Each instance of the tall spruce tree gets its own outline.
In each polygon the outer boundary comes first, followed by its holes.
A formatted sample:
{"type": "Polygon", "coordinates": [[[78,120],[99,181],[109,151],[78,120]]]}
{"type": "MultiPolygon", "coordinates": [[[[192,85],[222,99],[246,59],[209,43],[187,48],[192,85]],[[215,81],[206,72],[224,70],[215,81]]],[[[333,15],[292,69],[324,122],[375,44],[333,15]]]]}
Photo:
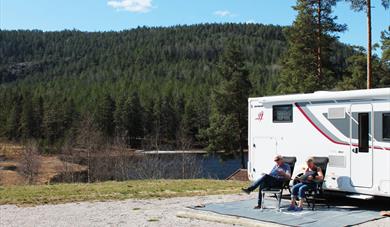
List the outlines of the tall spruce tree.
{"type": "Polygon", "coordinates": [[[336,40],[335,33],[344,31],[347,26],[338,24],[334,21],[338,18],[332,15],[332,7],[336,4],[337,0],[297,0],[296,6],[292,7],[299,13],[290,28],[286,28],[285,32],[288,43],[288,49],[282,60],[283,67],[281,73],[278,90],[282,93],[293,93],[312,92],[316,90],[333,88],[335,84],[335,75],[333,67],[330,60],[331,44],[336,40]]]}
{"type": "Polygon", "coordinates": [[[160,116],[160,133],[161,138],[163,141],[171,146],[175,141],[176,137],[176,131],[178,128],[179,123],[177,119],[174,107],[173,98],[170,94],[166,96],[162,97],[161,103],[160,116]]]}
{"type": "Polygon", "coordinates": [[[116,103],[115,111],[114,113],[115,131],[115,136],[120,138],[124,138],[128,136],[126,135],[125,122],[125,118],[126,114],[125,103],[126,99],[125,96],[121,96],[115,103],[116,103]]]}
{"type": "Polygon", "coordinates": [[[55,143],[60,137],[61,132],[63,131],[61,122],[62,118],[60,116],[62,111],[58,111],[62,106],[63,105],[45,103],[47,104],[44,107],[44,116],[43,121],[44,135],[48,143],[51,144],[55,143]]]}
{"type": "Polygon", "coordinates": [[[115,103],[111,96],[107,94],[105,94],[101,99],[98,104],[97,109],[95,115],[95,117],[98,129],[108,138],[112,138],[113,134],[114,136],[115,128],[114,114],[115,110],[115,103]]]}
{"type": "Polygon", "coordinates": [[[23,102],[21,115],[20,122],[20,129],[21,135],[23,139],[27,139],[33,137],[34,131],[35,130],[34,125],[34,120],[35,122],[33,108],[30,94],[28,94],[23,97],[23,102]]]}
{"type": "Polygon", "coordinates": [[[34,126],[33,137],[37,139],[42,138],[43,134],[42,127],[43,127],[42,122],[43,124],[44,109],[43,98],[40,96],[33,98],[32,102],[33,104],[33,110],[34,126]]]}
{"type": "Polygon", "coordinates": [[[22,100],[21,96],[16,96],[14,99],[14,104],[10,112],[9,116],[7,120],[6,134],[8,138],[9,139],[13,140],[16,139],[16,140],[20,138],[21,134],[20,129],[20,124],[22,109],[22,100]]]}
{"type": "Polygon", "coordinates": [[[214,151],[222,149],[228,152],[239,150],[242,158],[240,167],[245,168],[244,154],[243,151],[246,143],[247,123],[247,102],[252,86],[248,77],[249,73],[245,65],[243,55],[240,48],[237,43],[231,42],[227,47],[222,56],[219,66],[219,72],[223,79],[219,86],[214,90],[212,100],[212,111],[210,119],[210,127],[208,128],[206,133],[209,139],[209,149],[214,151]]]}
{"type": "Polygon", "coordinates": [[[198,133],[199,129],[199,124],[195,107],[195,101],[193,97],[190,97],[186,104],[185,105],[183,117],[181,122],[181,126],[183,131],[184,136],[188,136],[189,138],[194,139],[198,133]]]}
{"type": "Polygon", "coordinates": [[[137,92],[133,92],[131,96],[128,98],[124,104],[125,108],[124,113],[125,114],[124,119],[124,124],[127,136],[128,136],[128,142],[131,147],[139,147],[140,144],[138,139],[142,137],[143,137],[143,109],[140,103],[139,97],[137,92]]]}

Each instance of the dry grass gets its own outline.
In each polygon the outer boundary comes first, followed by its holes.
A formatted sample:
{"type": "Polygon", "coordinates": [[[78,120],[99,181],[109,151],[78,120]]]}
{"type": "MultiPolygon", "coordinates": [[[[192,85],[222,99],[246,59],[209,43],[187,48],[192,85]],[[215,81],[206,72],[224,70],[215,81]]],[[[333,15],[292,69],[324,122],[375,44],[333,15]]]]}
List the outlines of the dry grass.
{"type": "Polygon", "coordinates": [[[23,147],[17,144],[15,144],[7,142],[1,142],[0,140],[0,155],[1,155],[8,159],[17,159],[19,156],[20,152],[23,148],[23,147]]]}
{"type": "Polygon", "coordinates": [[[65,170],[65,164],[67,165],[68,171],[73,172],[79,172],[86,171],[87,167],[72,163],[69,163],[61,161],[57,156],[40,156],[40,163],[41,163],[38,171],[38,175],[36,181],[37,184],[45,184],[50,183],[50,180],[57,175],[64,172],[65,170]]]}
{"type": "MultiPolygon", "coordinates": [[[[86,171],[86,167],[76,164],[72,163],[68,163],[61,161],[58,157],[54,155],[50,156],[44,156],[40,155],[39,160],[41,164],[38,170],[38,175],[35,181],[36,184],[45,184],[49,183],[52,178],[65,171],[65,164],[68,172],[79,172],[86,171]]],[[[18,169],[20,168],[20,163],[19,161],[21,152],[23,148],[21,145],[15,144],[8,142],[0,141],[0,155],[7,160],[0,162],[0,167],[7,167],[14,166],[18,169]]],[[[0,186],[21,185],[26,183],[25,177],[20,174],[17,170],[0,170],[0,186]]]]}
{"type": "Polygon", "coordinates": [[[0,185],[20,185],[25,183],[25,178],[18,173],[19,172],[8,170],[0,170],[0,185]]]}
{"type": "Polygon", "coordinates": [[[196,180],[139,180],[119,182],[109,182],[86,184],[67,184],[45,185],[0,187],[0,204],[32,205],[47,204],[53,204],[84,201],[95,201],[122,200],[132,198],[140,199],[157,198],[163,198],[189,196],[220,194],[227,194],[238,193],[243,186],[247,184],[247,182],[218,180],[194,179],[196,180]]]}
{"type": "MultiPolygon", "coordinates": [[[[65,171],[64,163],[67,165],[68,171],[75,172],[79,172],[86,171],[87,167],[72,163],[66,163],[62,161],[56,156],[40,156],[39,159],[40,163],[41,163],[38,170],[38,174],[35,181],[36,184],[45,184],[49,183],[52,178],[65,171]]],[[[26,184],[26,179],[16,170],[11,171],[7,170],[0,170],[0,185],[6,186],[26,184]]],[[[18,168],[20,167],[20,163],[15,161],[8,161],[4,162],[0,162],[0,167],[16,166],[18,168]]]]}

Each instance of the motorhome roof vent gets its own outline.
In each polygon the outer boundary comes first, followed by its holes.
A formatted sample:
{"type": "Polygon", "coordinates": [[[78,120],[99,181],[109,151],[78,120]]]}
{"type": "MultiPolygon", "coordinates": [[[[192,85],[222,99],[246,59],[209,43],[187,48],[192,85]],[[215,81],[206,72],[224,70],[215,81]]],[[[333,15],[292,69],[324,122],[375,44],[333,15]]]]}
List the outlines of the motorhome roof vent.
{"type": "Polygon", "coordinates": [[[343,107],[339,107],[335,108],[329,108],[328,111],[328,119],[344,119],[345,117],[345,108],[343,107]]]}

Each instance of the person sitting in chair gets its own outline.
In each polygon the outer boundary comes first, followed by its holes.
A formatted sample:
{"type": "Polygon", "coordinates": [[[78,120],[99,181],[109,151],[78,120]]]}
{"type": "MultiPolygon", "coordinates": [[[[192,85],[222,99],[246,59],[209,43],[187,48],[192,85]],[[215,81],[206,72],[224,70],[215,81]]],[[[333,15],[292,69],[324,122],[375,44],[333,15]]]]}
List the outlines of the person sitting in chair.
{"type": "Polygon", "coordinates": [[[316,182],[324,180],[323,179],[323,173],[320,167],[317,167],[314,163],[313,158],[308,158],[306,161],[307,167],[305,170],[304,174],[296,179],[297,180],[301,182],[299,183],[294,185],[291,190],[291,203],[287,210],[292,211],[302,211],[303,209],[303,201],[305,197],[305,193],[309,188],[313,188],[316,186],[316,182]],[[297,207],[295,206],[297,197],[299,200],[299,202],[297,207]]]}
{"type": "Polygon", "coordinates": [[[265,174],[257,180],[251,184],[248,188],[243,188],[242,191],[248,194],[249,194],[253,191],[258,187],[259,187],[258,205],[253,208],[258,209],[262,208],[261,207],[262,197],[262,190],[266,188],[274,188],[272,187],[278,188],[282,187],[282,186],[285,181],[290,179],[291,175],[291,170],[289,165],[285,163],[284,162],[282,155],[278,155],[274,157],[274,161],[276,162],[275,166],[272,169],[269,174],[265,174]]]}

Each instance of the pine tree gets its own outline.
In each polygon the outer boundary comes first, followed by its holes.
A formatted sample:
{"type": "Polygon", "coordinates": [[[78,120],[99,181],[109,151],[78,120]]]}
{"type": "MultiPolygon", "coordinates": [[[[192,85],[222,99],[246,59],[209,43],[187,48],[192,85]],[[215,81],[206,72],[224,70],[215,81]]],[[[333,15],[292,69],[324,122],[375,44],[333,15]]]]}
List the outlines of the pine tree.
{"type": "Polygon", "coordinates": [[[132,147],[136,147],[140,145],[139,141],[138,139],[142,137],[143,137],[143,109],[140,103],[138,93],[134,92],[126,101],[124,104],[125,106],[125,122],[124,120],[125,129],[127,132],[129,143],[132,147]]]}
{"type": "Polygon", "coordinates": [[[390,69],[390,25],[388,29],[389,30],[381,32],[381,41],[382,57],[381,61],[382,59],[383,64],[386,64],[390,69]]]}
{"type": "MultiPolygon", "coordinates": [[[[360,11],[365,10],[367,15],[367,38],[368,36],[367,43],[367,71],[366,69],[367,75],[367,87],[369,90],[372,86],[372,74],[373,70],[372,55],[372,34],[371,15],[371,0],[345,0],[346,2],[350,2],[351,6],[351,9],[355,11],[360,11]]],[[[381,2],[383,7],[386,9],[389,8],[390,4],[390,0],[382,0],[381,2]]]]}
{"type": "Polygon", "coordinates": [[[22,99],[20,96],[16,96],[14,100],[14,104],[10,112],[9,116],[7,120],[6,134],[9,140],[10,139],[19,139],[21,135],[20,128],[20,121],[22,110],[22,99]]]}
{"type": "Polygon", "coordinates": [[[334,22],[336,18],[331,16],[332,8],[336,2],[335,0],[297,0],[297,4],[293,7],[298,13],[293,25],[285,30],[288,43],[288,49],[282,60],[283,66],[280,79],[280,84],[278,88],[280,92],[285,93],[312,92],[321,89],[329,89],[334,87],[335,79],[334,71],[330,59],[331,44],[335,41],[336,37],[332,36],[334,33],[344,31],[347,27],[344,25],[339,25],[334,22]],[[321,67],[319,71],[318,67],[321,67]]]}
{"type": "Polygon", "coordinates": [[[178,130],[178,121],[176,117],[176,113],[174,108],[173,97],[169,95],[162,97],[161,106],[160,125],[161,139],[165,141],[166,143],[171,144],[175,141],[176,133],[177,128],[178,130]]]}
{"type": "MultiPolygon", "coordinates": [[[[356,11],[361,11],[365,9],[367,4],[367,0],[345,0],[345,1],[350,3],[351,5],[351,9],[352,9],[356,11]]],[[[385,9],[389,8],[390,0],[381,0],[382,5],[385,9]]]]}
{"type": "Polygon", "coordinates": [[[216,89],[214,90],[212,100],[212,111],[210,119],[210,127],[208,128],[206,133],[209,139],[209,150],[215,150],[223,149],[228,152],[235,151],[239,148],[242,158],[241,166],[245,169],[244,155],[243,150],[245,145],[247,128],[247,101],[252,87],[248,77],[249,73],[245,65],[243,55],[239,46],[235,43],[229,43],[229,44],[222,56],[219,66],[219,73],[224,79],[216,89]]]}
{"type": "Polygon", "coordinates": [[[152,139],[153,141],[151,143],[154,148],[155,149],[160,150],[161,137],[162,126],[161,121],[162,115],[161,110],[162,108],[161,99],[162,98],[158,97],[153,102],[153,107],[152,111],[153,111],[151,116],[152,118],[153,124],[152,131],[151,136],[152,134],[152,139]]]}
{"type": "Polygon", "coordinates": [[[34,126],[33,137],[37,139],[40,138],[42,138],[43,134],[42,130],[43,126],[42,123],[43,125],[44,106],[43,99],[40,95],[39,97],[33,98],[33,102],[32,100],[33,106],[33,110],[34,126]]]}
{"type": "Polygon", "coordinates": [[[76,121],[78,118],[78,114],[75,105],[74,100],[71,98],[66,101],[65,102],[64,123],[64,127],[67,129],[71,128],[74,121],[76,121]]]}
{"type": "Polygon", "coordinates": [[[126,135],[125,124],[125,119],[124,119],[126,115],[125,108],[125,98],[126,97],[122,96],[115,102],[116,104],[114,115],[115,129],[115,133],[116,137],[122,138],[128,136],[126,135]]]}
{"type": "MultiPolygon", "coordinates": [[[[347,59],[347,67],[344,74],[343,80],[338,83],[337,87],[342,90],[346,90],[365,89],[367,85],[366,83],[367,69],[367,56],[364,50],[360,50],[356,54],[352,56],[347,59]]],[[[380,59],[374,56],[372,60],[373,78],[373,82],[372,80],[373,87],[385,87],[390,85],[389,81],[390,77],[390,70],[385,68],[380,59]]]]}
{"type": "Polygon", "coordinates": [[[95,114],[95,118],[98,129],[107,137],[110,138],[114,135],[115,129],[114,115],[115,109],[115,103],[111,96],[107,94],[105,94],[101,99],[98,104],[97,109],[95,114]]]}
{"type": "Polygon", "coordinates": [[[382,87],[390,87],[390,25],[387,31],[383,31],[381,35],[381,42],[382,56],[381,61],[382,67],[384,71],[382,78],[380,78],[379,85],[382,87]]]}
{"type": "Polygon", "coordinates": [[[59,136],[62,131],[61,124],[60,125],[61,119],[59,116],[59,111],[57,105],[53,104],[46,104],[44,110],[43,126],[44,130],[44,136],[48,143],[52,144],[58,140],[60,136],[59,136]]]}
{"type": "Polygon", "coordinates": [[[184,135],[182,136],[187,136],[194,140],[198,134],[199,130],[199,125],[197,113],[195,107],[195,100],[192,98],[190,98],[185,105],[183,118],[181,122],[184,135]]]}
{"type": "Polygon", "coordinates": [[[33,108],[30,96],[29,94],[23,97],[23,102],[21,115],[20,122],[20,129],[21,135],[23,139],[28,139],[32,137],[33,137],[34,131],[35,130],[34,125],[34,120],[35,122],[33,108]]]}
{"type": "Polygon", "coordinates": [[[73,98],[71,98],[66,101],[65,102],[64,114],[63,119],[63,124],[64,132],[68,140],[69,141],[73,141],[76,139],[77,127],[76,123],[78,123],[79,119],[79,114],[76,108],[73,98]]]}

